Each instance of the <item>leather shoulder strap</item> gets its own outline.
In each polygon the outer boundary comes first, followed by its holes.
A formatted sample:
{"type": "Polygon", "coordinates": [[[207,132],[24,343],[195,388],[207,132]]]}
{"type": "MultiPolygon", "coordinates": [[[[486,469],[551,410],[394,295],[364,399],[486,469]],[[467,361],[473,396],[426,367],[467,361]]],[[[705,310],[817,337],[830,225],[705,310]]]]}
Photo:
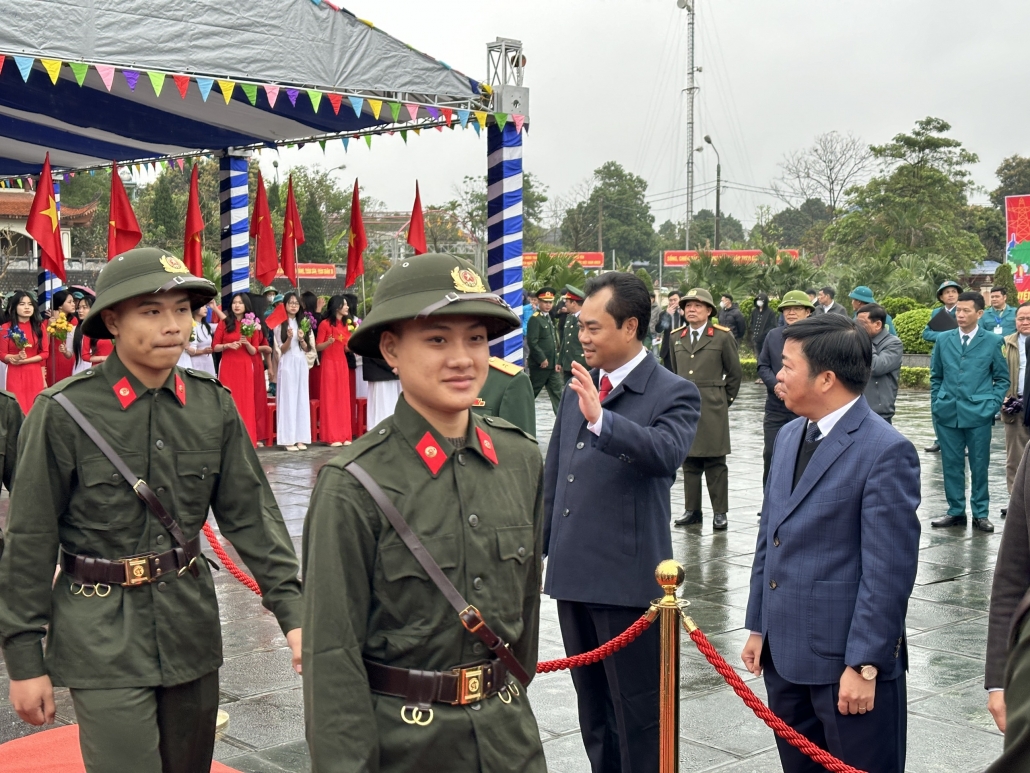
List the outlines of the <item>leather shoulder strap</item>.
{"type": "Polygon", "coordinates": [[[457,613],[466,629],[478,636],[520,682],[527,686],[530,678],[523,666],[510,651],[507,644],[490,629],[477,609],[466,601],[444,573],[406,522],[400,512],[373,478],[354,461],[344,467],[369,493],[412,554],[457,613]]]}
{"type": "Polygon", "coordinates": [[[185,554],[187,560],[180,565],[185,566],[189,564],[194,575],[198,571],[192,563],[199,553],[192,548],[176,520],[168,513],[144,480],[138,477],[128,466],[108,442],[74,404],[63,393],[53,394],[53,399],[62,407],[112,464],[148,508],[158,519],[185,554]]]}

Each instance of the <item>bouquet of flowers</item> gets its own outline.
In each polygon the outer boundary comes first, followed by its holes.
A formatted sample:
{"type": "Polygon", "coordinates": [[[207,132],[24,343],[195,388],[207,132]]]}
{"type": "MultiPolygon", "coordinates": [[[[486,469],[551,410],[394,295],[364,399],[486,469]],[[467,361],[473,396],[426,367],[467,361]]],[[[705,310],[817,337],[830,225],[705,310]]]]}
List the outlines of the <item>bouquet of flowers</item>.
{"type": "Polygon", "coordinates": [[[19,350],[24,350],[29,347],[29,343],[25,334],[25,333],[18,328],[13,326],[6,332],[6,338],[13,342],[19,350]]]}
{"type": "Polygon", "coordinates": [[[259,321],[256,315],[251,312],[249,312],[243,317],[240,329],[242,336],[250,338],[257,330],[259,325],[259,321]]]}
{"type": "Polygon", "coordinates": [[[189,343],[193,343],[197,341],[197,329],[198,323],[194,320],[192,324],[189,340],[189,343]]]}
{"type": "Polygon", "coordinates": [[[305,337],[317,326],[314,316],[309,312],[304,312],[299,317],[298,322],[298,326],[300,330],[305,337]]]}
{"type": "Polygon", "coordinates": [[[352,318],[347,320],[347,328],[350,333],[353,333],[357,328],[359,321],[352,318]]]}
{"type": "Polygon", "coordinates": [[[49,336],[63,342],[66,341],[68,334],[74,331],[74,327],[68,320],[65,312],[59,312],[56,316],[51,318],[48,322],[46,330],[49,336]]]}

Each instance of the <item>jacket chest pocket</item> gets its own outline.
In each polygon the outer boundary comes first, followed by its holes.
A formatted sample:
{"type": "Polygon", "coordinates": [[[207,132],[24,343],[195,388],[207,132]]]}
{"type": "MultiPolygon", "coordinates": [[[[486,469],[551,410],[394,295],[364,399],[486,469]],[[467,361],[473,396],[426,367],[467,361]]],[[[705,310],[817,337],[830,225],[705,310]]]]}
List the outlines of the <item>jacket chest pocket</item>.
{"type": "Polygon", "coordinates": [[[208,451],[181,451],[176,453],[176,501],[178,506],[174,515],[181,524],[204,522],[206,518],[214,487],[219,478],[221,454],[217,449],[208,451]]]}
{"type": "Polygon", "coordinates": [[[534,529],[533,525],[498,527],[496,534],[499,561],[497,594],[491,600],[502,618],[510,623],[522,618],[525,591],[529,576],[538,564],[535,558],[534,529]]]}
{"type": "MultiPolygon", "coordinates": [[[[127,481],[106,457],[101,456],[80,461],[78,467],[78,475],[81,486],[79,500],[72,509],[72,519],[94,530],[106,530],[124,525],[132,521],[137,515],[140,503],[132,488],[135,481],[127,481]]],[[[142,454],[122,454],[121,458],[134,474],[143,471],[146,463],[142,454]]]]}
{"type": "MultiPolygon", "coordinates": [[[[398,630],[403,634],[426,633],[443,624],[459,624],[445,598],[405,544],[398,542],[379,547],[379,562],[382,580],[374,585],[374,595],[385,613],[384,628],[398,630]]],[[[458,565],[458,548],[454,534],[421,540],[428,553],[453,583],[458,565]]]]}

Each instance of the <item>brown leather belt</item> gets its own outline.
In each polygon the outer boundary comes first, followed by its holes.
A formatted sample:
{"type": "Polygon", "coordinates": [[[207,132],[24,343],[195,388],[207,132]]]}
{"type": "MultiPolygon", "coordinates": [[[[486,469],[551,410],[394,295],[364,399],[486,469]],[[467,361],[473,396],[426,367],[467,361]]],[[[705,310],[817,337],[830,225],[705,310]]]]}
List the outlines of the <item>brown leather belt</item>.
{"type": "Polygon", "coordinates": [[[410,705],[424,710],[429,708],[431,703],[443,703],[453,705],[466,705],[494,696],[506,690],[518,695],[508,680],[509,672],[504,664],[496,660],[458,667],[448,672],[414,670],[383,665],[366,659],[364,663],[372,692],[403,698],[410,705]]]}
{"type": "MultiPolygon", "coordinates": [[[[178,547],[160,554],[150,553],[113,560],[70,553],[61,545],[60,564],[63,572],[75,582],[85,586],[116,585],[131,587],[173,578],[182,574],[191,568],[191,561],[182,548],[178,547]]],[[[199,535],[187,543],[193,556],[201,556],[199,535]]]]}

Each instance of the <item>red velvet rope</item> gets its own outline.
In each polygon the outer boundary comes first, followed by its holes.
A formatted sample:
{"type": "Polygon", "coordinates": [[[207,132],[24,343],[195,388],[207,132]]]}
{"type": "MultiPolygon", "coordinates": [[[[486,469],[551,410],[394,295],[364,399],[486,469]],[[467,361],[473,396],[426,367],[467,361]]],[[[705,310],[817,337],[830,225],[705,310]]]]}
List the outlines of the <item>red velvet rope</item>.
{"type": "Polygon", "coordinates": [[[645,614],[630,626],[627,630],[603,645],[591,651],[570,657],[537,663],[536,673],[548,673],[566,669],[576,668],[596,663],[623,648],[640,636],[649,626],[651,622],[645,614]]]}
{"type": "Polygon", "coordinates": [[[203,527],[203,531],[208,541],[214,552],[223,565],[234,577],[259,596],[263,595],[256,581],[239,568],[222,547],[209,523],[205,523],[203,527]]]}
{"type": "Polygon", "coordinates": [[[698,649],[752,711],[782,738],[828,770],[838,773],[864,773],[841,761],[825,750],[818,746],[789,726],[772,712],[747,686],[741,678],[710,643],[702,631],[696,629],[688,633],[698,649]]]}

